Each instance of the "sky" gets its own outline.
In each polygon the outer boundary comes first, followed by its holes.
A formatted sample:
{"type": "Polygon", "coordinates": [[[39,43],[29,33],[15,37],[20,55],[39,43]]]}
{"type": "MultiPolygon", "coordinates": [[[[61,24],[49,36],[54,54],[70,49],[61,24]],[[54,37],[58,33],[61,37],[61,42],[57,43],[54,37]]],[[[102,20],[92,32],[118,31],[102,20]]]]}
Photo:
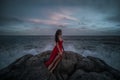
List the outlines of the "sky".
{"type": "Polygon", "coordinates": [[[116,35],[120,36],[120,0],[0,0],[0,35],[54,35],[56,30],[58,29],[62,29],[64,35],[116,35]]]}

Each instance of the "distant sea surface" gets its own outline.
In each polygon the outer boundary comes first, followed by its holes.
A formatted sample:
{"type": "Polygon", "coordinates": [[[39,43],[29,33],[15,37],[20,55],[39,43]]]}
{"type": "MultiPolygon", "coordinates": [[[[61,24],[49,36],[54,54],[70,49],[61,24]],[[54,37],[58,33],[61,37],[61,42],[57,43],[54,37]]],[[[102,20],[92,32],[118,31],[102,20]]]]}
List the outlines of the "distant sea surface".
{"type": "MultiPolygon", "coordinates": [[[[99,58],[103,60],[108,64],[113,67],[119,70],[120,70],[120,36],[63,36],[64,42],[64,47],[65,51],[73,51],[78,53],[84,56],[94,56],[99,58]]],[[[27,54],[31,54],[35,55],[47,50],[52,50],[55,44],[54,40],[54,36],[0,36],[0,69],[1,69],[7,66],[14,61],[22,56],[27,54]]]]}

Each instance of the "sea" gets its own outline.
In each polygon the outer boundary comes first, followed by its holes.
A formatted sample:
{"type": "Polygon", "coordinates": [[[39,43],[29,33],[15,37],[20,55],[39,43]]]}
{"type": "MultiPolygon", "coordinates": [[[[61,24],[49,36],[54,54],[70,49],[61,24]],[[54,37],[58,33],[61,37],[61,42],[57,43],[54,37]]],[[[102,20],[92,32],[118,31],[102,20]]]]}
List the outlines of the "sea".
{"type": "MultiPolygon", "coordinates": [[[[120,70],[120,36],[63,36],[64,44],[63,44],[65,51],[71,51],[75,52],[84,56],[93,56],[99,58],[103,60],[109,65],[116,69],[120,70]]],[[[0,69],[2,69],[4,68],[13,62],[17,59],[27,54],[30,54],[35,55],[40,54],[40,53],[48,50],[52,50],[53,49],[55,44],[54,37],[55,36],[0,36],[0,69]]]]}

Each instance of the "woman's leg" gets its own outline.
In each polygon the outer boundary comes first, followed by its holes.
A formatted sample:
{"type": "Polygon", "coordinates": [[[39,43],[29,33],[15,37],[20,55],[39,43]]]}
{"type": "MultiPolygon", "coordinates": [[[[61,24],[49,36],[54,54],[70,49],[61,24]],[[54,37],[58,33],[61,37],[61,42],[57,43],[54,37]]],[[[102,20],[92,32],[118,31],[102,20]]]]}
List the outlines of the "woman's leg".
{"type": "Polygon", "coordinates": [[[54,64],[59,57],[59,55],[57,55],[53,61],[48,67],[48,71],[49,70],[54,66],[54,64]]]}
{"type": "Polygon", "coordinates": [[[53,71],[56,67],[60,61],[61,59],[61,57],[59,57],[55,62],[53,66],[50,70],[50,72],[54,72],[53,71]]]}

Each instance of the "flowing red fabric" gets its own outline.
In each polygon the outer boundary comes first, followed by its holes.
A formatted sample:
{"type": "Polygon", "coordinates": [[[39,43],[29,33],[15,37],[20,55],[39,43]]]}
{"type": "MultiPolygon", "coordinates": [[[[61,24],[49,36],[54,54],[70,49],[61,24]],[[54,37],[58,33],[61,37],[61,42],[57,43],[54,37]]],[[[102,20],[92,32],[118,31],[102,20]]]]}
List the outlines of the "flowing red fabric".
{"type": "MultiPolygon", "coordinates": [[[[57,47],[57,46],[56,44],[52,51],[49,59],[47,59],[49,60],[45,62],[46,67],[48,67],[54,60],[57,55],[58,55],[59,51],[57,47]]],[[[63,44],[62,46],[63,41],[62,39],[62,41],[58,41],[58,45],[61,51],[62,51],[62,48],[63,44]]]]}

